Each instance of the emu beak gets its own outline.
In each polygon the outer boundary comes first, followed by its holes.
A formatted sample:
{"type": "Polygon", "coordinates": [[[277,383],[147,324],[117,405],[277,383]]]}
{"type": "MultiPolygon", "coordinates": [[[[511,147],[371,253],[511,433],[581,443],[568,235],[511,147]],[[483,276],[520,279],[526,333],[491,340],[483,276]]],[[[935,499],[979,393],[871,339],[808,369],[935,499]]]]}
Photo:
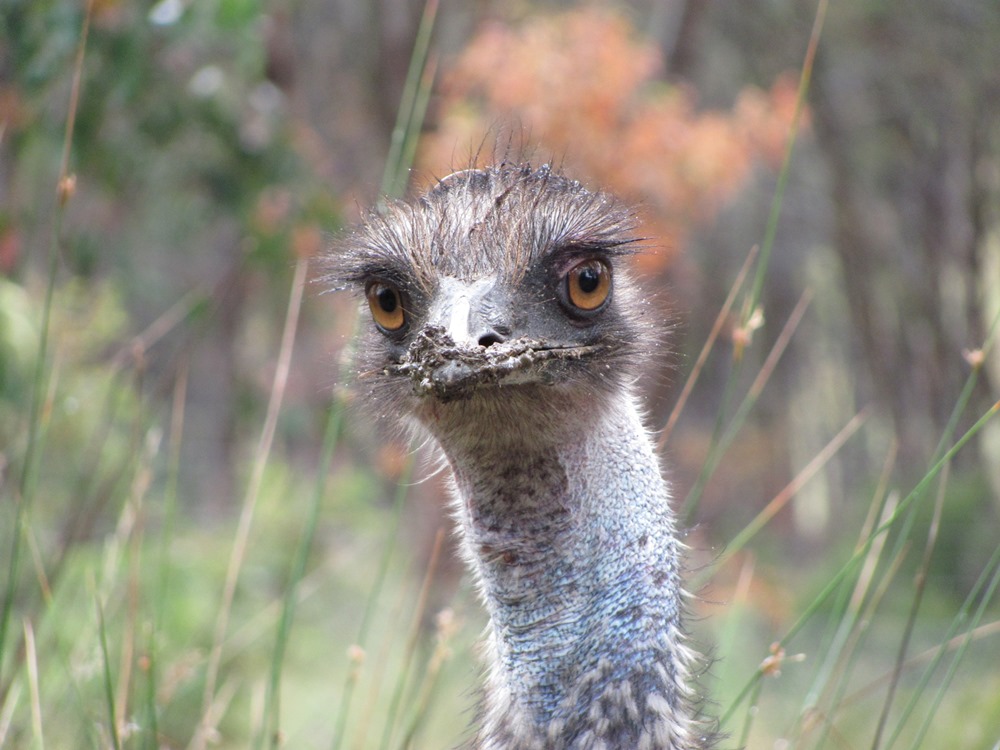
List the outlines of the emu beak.
{"type": "Polygon", "coordinates": [[[494,280],[486,278],[468,282],[449,277],[441,280],[434,303],[429,313],[426,326],[441,327],[457,346],[470,348],[485,347],[505,341],[510,333],[510,312],[503,294],[494,280]]]}
{"type": "Polygon", "coordinates": [[[470,325],[471,305],[468,293],[460,292],[454,297],[447,325],[445,328],[447,332],[456,343],[460,345],[467,344],[471,345],[473,342],[470,336],[470,325]]]}

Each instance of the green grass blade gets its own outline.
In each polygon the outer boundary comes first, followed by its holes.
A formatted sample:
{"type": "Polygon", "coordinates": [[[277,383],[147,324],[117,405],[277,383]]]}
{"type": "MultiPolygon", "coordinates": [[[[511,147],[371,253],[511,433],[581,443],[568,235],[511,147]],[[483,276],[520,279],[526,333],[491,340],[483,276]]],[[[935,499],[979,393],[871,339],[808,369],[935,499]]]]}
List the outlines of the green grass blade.
{"type": "Polygon", "coordinates": [[[444,537],[443,529],[439,529],[437,533],[427,568],[414,611],[404,653],[404,661],[389,707],[388,716],[384,726],[380,750],[388,750],[400,710],[404,693],[409,683],[409,678],[413,663],[420,631],[420,626],[426,607],[431,585],[435,574],[444,537]]]}
{"type": "Polygon", "coordinates": [[[745,326],[755,312],[762,293],[776,234],[783,198],[786,188],[796,141],[810,84],[815,58],[823,28],[828,4],[827,0],[819,0],[809,41],[801,70],[794,111],[785,152],[772,202],[755,276],[743,311],[743,322],[745,326]]]}
{"type": "MultiPolygon", "coordinates": [[[[934,514],[929,527],[920,566],[917,574],[913,599],[897,652],[897,657],[889,687],[873,740],[872,747],[875,750],[880,746],[882,736],[887,724],[891,708],[902,672],[924,594],[932,556],[937,541],[950,464],[946,464],[941,474],[939,490],[934,507],[934,514]]],[[[886,747],[893,746],[891,740],[886,747]]]]}
{"type": "Polygon", "coordinates": [[[327,421],[316,478],[307,516],[294,557],[287,585],[273,651],[270,671],[265,698],[263,730],[258,740],[258,747],[266,745],[277,747],[279,743],[280,717],[280,684],[285,655],[294,618],[299,589],[312,547],[328,483],[329,469],[342,428],[345,407],[342,399],[338,398],[333,402],[327,421]]]}
{"type": "MultiPolygon", "coordinates": [[[[386,537],[386,542],[373,585],[370,589],[357,638],[351,648],[365,653],[376,608],[381,597],[389,567],[396,547],[395,543],[401,524],[403,507],[409,490],[409,481],[413,466],[412,456],[407,462],[398,483],[392,513],[389,532],[386,537]]],[[[335,722],[332,750],[339,750],[345,738],[346,723],[357,682],[357,673],[353,670],[349,670],[342,690],[340,703],[335,722]]]]}
{"type": "MultiPolygon", "coordinates": [[[[795,145],[811,77],[815,56],[822,30],[827,4],[826,0],[820,0],[800,76],[798,92],[787,144],[753,281],[745,301],[742,316],[742,328],[749,332],[752,320],[758,311],[758,304],[762,291],[776,234],[778,221],[795,145]]],[[[693,517],[706,485],[732,440],[738,432],[756,399],[744,399],[725,435],[722,431],[722,424],[742,369],[742,345],[735,350],[734,363],[728,379],[713,431],[708,455],[696,480],[681,507],[680,517],[689,519],[693,517]]]]}
{"type": "Polygon", "coordinates": [[[416,737],[430,712],[430,707],[435,694],[434,690],[444,664],[450,657],[450,641],[457,630],[453,610],[448,609],[440,611],[436,618],[436,645],[428,661],[422,684],[419,689],[409,721],[405,728],[403,737],[397,747],[401,750],[412,747],[416,737]]]}
{"type": "Polygon", "coordinates": [[[786,349],[810,302],[811,294],[807,291],[802,296],[793,310],[751,385],[724,431],[723,424],[745,359],[740,349],[734,357],[733,368],[727,381],[726,388],[713,430],[708,454],[697,479],[682,505],[681,516],[690,520],[699,503],[705,487],[725,454],[739,433],[786,349]]]}
{"type": "Polygon", "coordinates": [[[121,746],[118,731],[118,723],[116,713],[113,681],[107,639],[106,626],[103,608],[98,594],[95,593],[95,600],[97,615],[99,642],[102,658],[104,696],[108,717],[110,737],[114,750],[121,750],[121,746]]]}
{"type": "Polygon", "coordinates": [[[420,91],[425,83],[424,75],[438,7],[438,0],[427,0],[418,28],[396,121],[391,137],[390,148],[382,179],[382,194],[392,197],[399,197],[405,190],[410,165],[407,161],[407,143],[420,128],[424,113],[419,105],[421,97],[420,91]]]}
{"type": "Polygon", "coordinates": [[[3,667],[7,635],[12,617],[18,577],[26,507],[31,501],[38,455],[41,449],[39,434],[41,418],[41,406],[47,390],[47,375],[48,342],[65,206],[75,189],[75,177],[70,176],[69,167],[70,155],[82,81],[83,65],[93,8],[94,0],[88,0],[74,62],[70,96],[57,189],[57,204],[51,242],[49,246],[48,271],[35,367],[31,383],[27,442],[16,495],[11,547],[7,565],[8,577],[0,613],[0,706],[7,690],[3,681],[3,667]]]}
{"type": "MultiPolygon", "coordinates": [[[[424,51],[425,62],[417,90],[412,112],[407,127],[400,165],[392,195],[402,195],[405,191],[408,180],[407,176],[415,160],[417,148],[419,144],[422,126],[430,99],[437,66],[437,60],[435,56],[427,57],[424,51]]],[[[429,31],[425,33],[429,38],[429,31]]]]}
{"type": "Polygon", "coordinates": [[[159,745],[158,740],[159,733],[157,703],[157,678],[158,670],[156,640],[156,631],[150,622],[147,632],[145,665],[142,670],[144,674],[143,711],[141,742],[142,750],[158,750],[159,745]]]}
{"type": "Polygon", "coordinates": [[[754,720],[757,714],[756,708],[763,688],[763,681],[762,679],[755,682],[749,698],[749,706],[744,718],[744,720],[739,737],[738,747],[747,747],[750,734],[754,720]]]}
{"type": "Polygon", "coordinates": [[[158,750],[158,713],[156,697],[158,678],[159,653],[157,639],[163,628],[165,610],[170,600],[170,545],[175,533],[176,525],[178,490],[180,476],[182,440],[184,428],[189,368],[186,359],[178,369],[173,391],[173,401],[171,410],[167,470],[163,495],[162,523],[157,554],[157,571],[152,605],[152,615],[147,642],[146,701],[146,719],[143,740],[143,750],[158,750]]]}
{"type": "MultiPolygon", "coordinates": [[[[851,632],[852,643],[849,647],[847,661],[831,698],[827,703],[828,707],[824,713],[831,718],[823,724],[823,730],[816,747],[821,748],[829,737],[833,728],[832,717],[841,706],[848,687],[848,680],[862,655],[858,647],[866,641],[869,630],[869,624],[900,569],[904,558],[901,555],[889,561],[888,569],[870,599],[865,609],[859,613],[851,632]]],[[[805,706],[801,715],[805,716],[818,702],[805,706]]]]}
{"type": "MultiPolygon", "coordinates": [[[[824,659],[803,702],[799,717],[805,717],[816,707],[824,703],[833,707],[838,706],[848,685],[848,681],[859,655],[858,648],[863,641],[868,630],[867,625],[894,577],[902,560],[900,556],[890,562],[889,570],[872,593],[872,587],[885,547],[886,536],[878,536],[869,550],[849,601],[846,616],[838,626],[838,631],[828,649],[821,649],[824,659]],[[826,694],[830,695],[829,701],[824,698],[826,694]]],[[[879,519],[886,519],[892,512],[896,504],[888,488],[891,469],[895,462],[895,448],[889,452],[883,468],[883,472],[859,536],[858,546],[862,545],[879,519]]],[[[830,723],[824,722],[823,729],[815,747],[822,748],[829,733],[830,723]]],[[[832,708],[826,712],[832,714],[832,708]]]]}
{"type": "MultiPolygon", "coordinates": [[[[926,576],[930,562],[929,558],[935,542],[948,472],[946,463],[942,478],[942,483],[935,506],[935,513],[930,528],[920,572],[917,577],[913,603],[905,626],[898,653],[893,678],[890,682],[889,688],[873,741],[872,748],[876,750],[880,745],[881,738],[887,724],[896,686],[905,660],[905,656],[925,588],[926,576]]],[[[952,439],[960,418],[965,411],[979,377],[980,367],[974,365],[957,400],[934,453],[935,458],[940,456],[948,442],[952,439]]],[[[923,688],[921,687],[915,694],[904,711],[895,731],[885,747],[891,748],[913,710],[923,688]]],[[[992,345],[1000,320],[1000,312],[994,317],[982,349],[986,352],[992,345]]],[[[909,536],[904,534],[901,539],[909,536]]]]}
{"type": "Polygon", "coordinates": [[[863,410],[852,418],[816,456],[759,512],[755,518],[740,531],[729,543],[723,553],[695,579],[695,588],[706,581],[720,567],[747,544],[808,481],[815,473],[819,471],[861,427],[867,419],[867,410],[863,410]]]}
{"type": "Polygon", "coordinates": [[[709,444],[708,452],[697,477],[680,508],[679,516],[689,522],[692,520],[698,508],[706,486],[728,446],[725,442],[724,432],[725,418],[734,396],[744,360],[740,357],[735,359],[724,389],[721,401],[717,411],[709,444]]]}
{"type": "Polygon", "coordinates": [[[745,260],[732,284],[697,358],[686,380],[679,396],[657,441],[657,451],[662,452],[671,435],[676,424],[685,407],[691,392],[696,384],[707,360],[729,316],[732,307],[739,292],[742,288],[750,268],[757,255],[759,247],[755,245],[750,249],[745,260]]]}
{"type": "Polygon", "coordinates": [[[949,628],[941,645],[930,664],[926,668],[887,745],[891,747],[901,733],[909,717],[913,714],[917,702],[929,681],[946,654],[949,643],[964,621],[968,619],[968,613],[989,578],[990,582],[967,629],[966,634],[947,671],[930,706],[925,713],[923,720],[910,750],[916,750],[922,743],[932,720],[944,697],[968,646],[971,642],[972,635],[982,618],[988,605],[993,599],[1000,584],[1000,546],[994,552],[949,628]],[[988,575],[992,569],[992,578],[988,575]]]}
{"type": "Polygon", "coordinates": [[[212,728],[209,721],[221,660],[223,645],[227,632],[237,584],[244,562],[253,522],[285,392],[299,319],[308,261],[301,257],[295,267],[276,365],[264,423],[257,445],[228,564],[220,608],[216,620],[213,637],[213,644],[208,660],[202,703],[202,720],[191,743],[194,750],[204,750],[212,728]]]}
{"type": "MultiPolygon", "coordinates": [[[[835,593],[843,582],[862,561],[877,536],[885,533],[896,524],[903,515],[911,510],[914,503],[924,494],[927,487],[939,474],[943,468],[1000,410],[999,400],[959,439],[918,483],[914,489],[903,499],[891,516],[877,527],[861,547],[853,553],[841,568],[827,583],[806,609],[786,632],[779,642],[780,647],[786,647],[802,629],[824,603],[835,593]]],[[[720,721],[723,725],[731,718],[735,710],[746,698],[756,683],[764,675],[759,667],[739,692],[737,697],[722,715],[720,721]]]]}

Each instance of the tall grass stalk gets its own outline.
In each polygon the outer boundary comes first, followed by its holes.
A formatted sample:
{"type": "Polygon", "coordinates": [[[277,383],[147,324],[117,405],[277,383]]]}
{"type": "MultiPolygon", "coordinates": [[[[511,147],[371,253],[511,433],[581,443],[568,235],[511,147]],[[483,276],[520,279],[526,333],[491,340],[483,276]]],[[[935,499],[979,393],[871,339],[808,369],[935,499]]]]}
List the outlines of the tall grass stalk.
{"type": "Polygon", "coordinates": [[[380,750],[388,750],[395,728],[403,696],[408,684],[421,628],[421,623],[425,613],[431,585],[435,576],[444,537],[444,529],[438,529],[430,557],[411,620],[410,630],[407,638],[403,656],[403,662],[389,706],[388,714],[383,730],[380,750]]]}
{"type": "Polygon", "coordinates": [[[293,559],[276,634],[263,709],[264,722],[256,746],[261,747],[269,746],[278,747],[280,738],[280,691],[282,671],[301,585],[314,539],[328,483],[329,467],[341,432],[343,421],[343,403],[338,399],[333,405],[327,420],[316,479],[306,518],[293,559]]]}
{"type": "Polygon", "coordinates": [[[749,294],[745,301],[743,313],[743,324],[745,327],[755,314],[762,292],[777,231],[778,221],[790,171],[790,167],[810,85],[815,59],[822,33],[829,0],[819,0],[800,75],[794,110],[783,160],[779,173],[775,192],[765,230],[760,258],[749,294]]]}
{"type": "MultiPolygon", "coordinates": [[[[151,463],[159,448],[157,433],[148,429],[141,397],[132,424],[129,456],[133,458],[130,483],[116,530],[116,540],[124,560],[124,570],[108,568],[106,582],[108,589],[112,589],[118,575],[123,571],[125,578],[124,605],[125,609],[120,637],[119,669],[115,699],[116,716],[127,717],[136,661],[135,652],[140,626],[142,574],[145,531],[145,501],[152,479],[151,463]]],[[[134,391],[141,395],[145,358],[137,352],[134,391]]]]}
{"type": "Polygon", "coordinates": [[[733,305],[752,265],[757,255],[759,246],[753,245],[750,250],[734,281],[706,339],[677,399],[657,442],[657,451],[663,451],[684,408],[723,327],[728,318],[733,305]]]}
{"type": "Polygon", "coordinates": [[[181,459],[181,450],[185,419],[189,368],[187,358],[180,362],[174,384],[169,428],[167,469],[163,497],[162,524],[159,532],[156,567],[157,572],[153,597],[150,607],[152,619],[148,626],[145,647],[145,671],[146,683],[144,712],[142,725],[144,729],[142,744],[143,750],[157,750],[159,729],[158,724],[157,689],[159,674],[159,657],[158,638],[163,629],[165,610],[170,599],[170,544],[174,538],[181,459]]]}
{"type": "MultiPolygon", "coordinates": [[[[348,657],[354,664],[346,675],[334,724],[334,733],[331,746],[333,750],[340,750],[345,739],[347,720],[355,691],[357,687],[362,665],[365,659],[375,613],[382,594],[401,525],[402,514],[414,461],[411,456],[407,461],[397,487],[385,546],[381,555],[373,584],[369,590],[357,637],[348,650],[348,657]]],[[[376,686],[380,682],[376,678],[376,686]]]]}
{"type": "Polygon", "coordinates": [[[743,357],[734,354],[732,364],[716,413],[706,455],[695,481],[682,502],[679,511],[679,517],[690,523],[695,516],[705,489],[725,451],[721,446],[727,416],[734,398],[744,363],[743,357]]]}
{"type": "Polygon", "coordinates": [[[759,711],[758,704],[763,687],[763,681],[757,681],[752,688],[748,703],[748,709],[745,714],[738,741],[738,747],[743,748],[747,747],[747,742],[755,719],[759,711]]]}
{"type": "Polygon", "coordinates": [[[264,424],[254,457],[251,474],[245,495],[230,557],[220,606],[213,635],[213,643],[206,669],[205,686],[202,703],[202,719],[191,742],[191,750],[204,750],[210,733],[215,729],[210,717],[221,659],[237,582],[244,562],[247,546],[266,466],[270,452],[287,383],[293,347],[298,324],[308,260],[301,258],[296,263],[274,376],[264,424]]]}
{"type": "Polygon", "coordinates": [[[88,0],[74,62],[69,104],[56,191],[56,207],[52,236],[48,252],[48,271],[34,372],[30,384],[30,400],[27,441],[15,499],[14,519],[10,552],[7,563],[8,577],[0,613],[0,706],[3,705],[8,688],[3,676],[8,630],[12,618],[20,564],[22,538],[25,533],[25,516],[34,493],[38,456],[41,451],[40,434],[44,396],[47,392],[47,360],[52,308],[56,281],[65,207],[75,188],[75,177],[69,171],[70,154],[81,88],[83,65],[94,1],[88,0]]]}
{"type": "Polygon", "coordinates": [[[174,384],[170,420],[168,448],[168,465],[163,496],[162,526],[159,538],[158,561],[158,574],[154,604],[154,627],[157,631],[162,627],[165,603],[169,600],[168,594],[170,583],[170,545],[173,540],[176,522],[178,491],[181,462],[181,452],[185,421],[189,370],[189,363],[185,358],[180,364],[174,384]]]}
{"type": "Polygon", "coordinates": [[[139,715],[140,727],[142,731],[139,747],[143,750],[158,750],[159,743],[158,739],[159,733],[157,695],[158,678],[159,674],[158,665],[158,651],[156,642],[158,631],[151,623],[147,623],[145,635],[145,657],[140,663],[140,668],[143,673],[144,679],[141,711],[139,715]]]}
{"type": "MultiPolygon", "coordinates": [[[[995,595],[997,586],[1000,581],[1000,547],[998,547],[982,570],[950,624],[940,644],[908,659],[904,666],[907,670],[927,661],[927,666],[910,696],[909,702],[887,744],[889,748],[896,742],[931,679],[948,653],[955,652],[955,657],[940,685],[925,722],[929,722],[941,699],[946,691],[968,645],[977,638],[991,637],[1000,633],[1000,621],[983,626],[978,625],[995,595]],[[970,613],[977,601],[980,602],[971,618],[970,613]],[[964,625],[967,629],[963,635],[956,635],[964,625]]],[[[831,714],[870,699],[873,694],[886,688],[895,677],[895,667],[889,672],[870,681],[832,704],[831,714]]]]}
{"type": "Polygon", "coordinates": [[[426,721],[439,675],[444,664],[451,657],[450,640],[457,628],[453,610],[447,609],[438,613],[436,620],[437,629],[435,647],[428,661],[424,677],[413,703],[413,708],[403,736],[396,747],[400,750],[411,747],[417,734],[426,721]]]}
{"type": "MultiPolygon", "coordinates": [[[[840,667],[840,673],[836,681],[830,679],[828,683],[830,697],[823,702],[815,701],[806,702],[796,720],[798,733],[805,738],[814,729],[813,718],[821,715],[824,719],[816,747],[820,749],[835,730],[833,718],[842,705],[842,700],[848,688],[848,681],[861,655],[859,647],[865,640],[871,623],[879,606],[895,581],[905,559],[905,552],[901,551],[887,562],[885,571],[877,585],[870,593],[863,609],[855,615],[849,615],[844,618],[850,625],[843,630],[850,633],[847,642],[841,647],[839,643],[832,644],[833,651],[831,655],[840,667]]],[[[827,654],[823,648],[818,653],[827,654]]]]}
{"type": "Polygon", "coordinates": [[[742,356],[735,360],[718,413],[707,455],[697,478],[688,493],[681,507],[681,515],[688,519],[692,518],[699,504],[705,488],[728,449],[739,433],[786,349],[799,325],[811,299],[811,294],[807,291],[801,296],[748,390],[725,429],[724,415],[729,411],[728,406],[735,391],[742,356]]]}
{"type": "MultiPolygon", "coordinates": [[[[877,537],[894,528],[898,521],[924,494],[930,483],[934,481],[947,464],[1000,410],[1000,400],[979,418],[928,472],[899,504],[892,514],[876,528],[862,546],[854,552],[841,568],[828,582],[777,643],[782,648],[786,647],[810,620],[818,610],[855,570],[863,560],[877,537]]],[[[759,681],[765,676],[765,671],[759,667],[748,680],[722,716],[720,722],[724,725],[731,719],[735,711],[746,699],[759,681]]]]}
{"type": "MultiPolygon", "coordinates": [[[[717,412],[706,456],[696,479],[681,505],[680,515],[688,521],[693,519],[707,485],[733,440],[738,435],[758,396],[753,387],[747,393],[727,425],[726,419],[733,401],[744,363],[742,343],[738,343],[734,350],[733,363],[717,412]]],[[[784,329],[789,335],[779,337],[754,381],[754,385],[762,388],[769,378],[791,335],[801,318],[801,314],[792,314],[784,329]]],[[[749,342],[750,335],[745,327],[739,336],[749,342]]]]}
{"type": "MultiPolygon", "coordinates": [[[[993,601],[1000,583],[1000,548],[998,548],[984,572],[993,569],[989,586],[983,596],[967,631],[927,711],[910,749],[915,750],[921,746],[931,723],[949,687],[982,618],[988,605],[993,601]]],[[[965,609],[971,602],[971,596],[956,619],[956,623],[966,617],[965,609]]],[[[893,744],[903,726],[902,721],[891,739],[889,746],[893,744]]],[[[937,663],[933,663],[926,670],[928,679],[937,663]]],[[[948,645],[946,641],[939,650],[942,655],[948,645]]],[[[913,710],[908,708],[907,716],[913,710]]]]}
{"type": "Polygon", "coordinates": [[[46,605],[51,604],[52,598],[52,584],[51,577],[46,573],[44,564],[36,535],[32,527],[26,524],[24,527],[24,535],[27,541],[28,549],[34,569],[37,583],[42,600],[46,605]]]}
{"type": "Polygon", "coordinates": [[[935,457],[939,456],[956,431],[960,418],[965,412],[979,379],[985,358],[996,344],[1000,331],[1000,309],[998,309],[987,331],[982,344],[977,351],[968,353],[966,358],[970,365],[970,372],[950,416],[944,431],[935,451],[935,457]]]}
{"type": "MultiPolygon", "coordinates": [[[[417,91],[412,113],[410,117],[402,154],[402,164],[407,166],[405,172],[400,169],[400,177],[394,187],[394,194],[402,195],[408,183],[407,174],[414,163],[419,142],[422,125],[425,119],[432,92],[438,64],[438,55],[430,54],[426,58],[417,91]]],[[[426,33],[429,39],[431,25],[426,33]]],[[[433,15],[430,21],[433,25],[433,15]]]]}
{"type": "MultiPolygon", "coordinates": [[[[926,579],[930,565],[930,560],[937,537],[949,472],[947,463],[942,472],[937,496],[920,567],[917,574],[912,602],[900,642],[893,672],[873,739],[872,748],[876,750],[881,746],[882,735],[886,729],[898,682],[905,664],[907,652],[926,586],[926,579]]],[[[957,428],[959,419],[965,411],[978,379],[981,363],[980,359],[973,361],[973,366],[954,407],[935,451],[935,457],[940,455],[957,428]]],[[[897,728],[887,746],[892,746],[915,707],[916,701],[926,686],[926,682],[921,682],[897,723],[897,728]]],[[[1000,319],[999,313],[994,318],[980,351],[988,351],[993,344],[1000,319]]]]}
{"type": "Polygon", "coordinates": [[[975,356],[966,357],[970,362],[970,371],[954,406],[934,452],[932,462],[942,455],[947,445],[952,439],[957,430],[959,422],[967,408],[979,379],[984,359],[995,344],[1000,330],[1000,310],[998,310],[992,321],[981,346],[975,356]]]}
{"type": "Polygon", "coordinates": [[[15,684],[11,689],[4,704],[0,708],[0,747],[3,747],[11,727],[14,713],[19,701],[21,690],[20,685],[15,684]]]}
{"type": "Polygon", "coordinates": [[[872,750],[877,750],[881,745],[881,740],[889,719],[889,715],[906,660],[906,656],[926,588],[927,577],[930,569],[931,560],[938,536],[941,516],[950,469],[950,464],[946,464],[941,473],[937,495],[922,557],[915,580],[915,591],[898,649],[893,673],[872,742],[872,750]]]}
{"type": "Polygon", "coordinates": [[[860,428],[865,422],[868,415],[867,410],[862,410],[852,418],[806,466],[728,543],[725,551],[695,580],[697,585],[706,581],[714,572],[739,551],[774,518],[777,514],[799,491],[843,446],[860,428]]]}
{"type": "MultiPolygon", "coordinates": [[[[37,653],[33,629],[29,620],[25,619],[23,624],[24,632],[24,639],[26,646],[26,668],[30,699],[32,726],[36,747],[40,750],[44,750],[44,740],[41,705],[37,653]]],[[[2,733],[0,733],[0,742],[2,742],[2,733]]]]}
{"type": "Polygon", "coordinates": [[[426,0],[418,28],[396,120],[391,136],[390,147],[382,178],[382,193],[390,197],[398,197],[405,191],[418,137],[425,113],[435,66],[427,66],[428,56],[440,0],[426,0]]]}
{"type": "MultiPolygon", "coordinates": [[[[885,548],[886,535],[878,536],[870,547],[844,611],[837,619],[836,628],[829,645],[821,650],[823,661],[804,700],[800,715],[800,723],[816,711],[818,705],[838,705],[847,688],[847,681],[855,665],[858,649],[874,612],[895,576],[903,557],[898,556],[890,562],[889,571],[883,575],[878,586],[872,591],[876,572],[885,548]]],[[[866,517],[862,525],[855,551],[861,547],[879,521],[887,520],[895,508],[897,500],[895,494],[889,491],[891,472],[895,464],[897,450],[895,442],[889,450],[866,517]]],[[[832,724],[826,721],[816,747],[822,747],[832,724]]]]}
{"type": "MultiPolygon", "coordinates": [[[[336,397],[332,404],[324,435],[324,441],[308,518],[296,552],[287,588],[272,661],[264,707],[265,717],[262,741],[274,744],[279,736],[280,716],[280,683],[282,667],[293,618],[297,586],[301,580],[312,544],[326,487],[328,468],[336,447],[343,420],[345,405],[343,397],[336,397]]],[[[430,0],[425,7],[411,59],[402,101],[394,128],[382,186],[383,195],[398,196],[405,190],[406,175],[413,160],[417,141],[432,87],[435,67],[434,58],[428,58],[428,50],[437,10],[437,0],[430,0]]],[[[341,366],[339,383],[344,383],[348,378],[356,336],[352,335],[341,366]]],[[[342,716],[346,719],[346,707],[350,701],[350,670],[342,701],[342,716]]],[[[384,578],[387,567],[381,570],[380,578],[384,578]]],[[[339,718],[335,725],[343,729],[342,722],[339,718]]],[[[335,728],[334,743],[340,734],[335,728]]],[[[367,625],[363,623],[362,632],[367,633],[367,625]]],[[[397,504],[397,518],[402,506],[397,504]]],[[[357,329],[356,318],[351,327],[357,329]]]]}
{"type": "Polygon", "coordinates": [[[100,595],[95,592],[95,604],[97,615],[98,632],[102,663],[102,670],[104,693],[108,718],[108,728],[111,744],[114,750],[121,750],[119,731],[118,716],[116,712],[116,707],[110,657],[107,640],[107,636],[103,605],[100,600],[100,595]]]}
{"type": "Polygon", "coordinates": [[[776,235],[778,222],[797,136],[804,110],[816,52],[821,35],[826,12],[827,0],[819,0],[809,41],[800,75],[794,110],[785,151],[752,284],[744,300],[740,326],[734,334],[734,346],[731,367],[716,416],[706,458],[695,482],[681,506],[680,515],[688,520],[692,518],[700,502],[704,489],[726,451],[729,442],[738,432],[755,399],[744,399],[735,416],[730,420],[728,430],[724,430],[725,421],[742,372],[745,348],[752,340],[755,330],[763,324],[763,314],[758,305],[776,235]]]}

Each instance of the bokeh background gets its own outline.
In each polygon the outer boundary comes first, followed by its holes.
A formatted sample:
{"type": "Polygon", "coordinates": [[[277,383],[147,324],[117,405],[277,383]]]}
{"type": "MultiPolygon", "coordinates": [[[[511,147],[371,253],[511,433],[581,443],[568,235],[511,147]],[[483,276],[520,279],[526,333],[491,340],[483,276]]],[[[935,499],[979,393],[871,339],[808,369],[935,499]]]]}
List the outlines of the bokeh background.
{"type": "MultiPolygon", "coordinates": [[[[721,714],[777,641],[850,557],[870,509],[907,496],[949,446],[1000,398],[1000,350],[987,346],[1000,306],[1000,8],[986,0],[800,1],[436,2],[415,126],[393,151],[393,136],[426,4],[415,0],[93,0],[1,0],[0,28],[0,527],[6,631],[0,645],[0,746],[260,747],[449,747],[463,735],[479,664],[474,645],[484,621],[451,548],[442,478],[353,402],[343,364],[356,323],[354,301],[325,291],[310,260],[387,192],[412,193],[453,170],[503,156],[547,163],[636,204],[649,240],[637,264],[669,334],[644,383],[652,427],[664,426],[751,248],[766,244],[758,313],[734,306],[663,451],[686,523],[700,601],[694,605],[698,638],[719,657],[706,681],[721,714]],[[728,554],[729,545],[859,412],[865,422],[782,506],[753,542],[728,554]],[[271,442],[261,458],[283,331],[296,290],[304,291],[271,442]],[[720,452],[718,437],[763,366],[767,375],[752,410],[720,452]],[[819,8],[825,12],[807,96],[797,114],[800,75],[819,8]],[[330,415],[345,414],[329,463],[322,450],[330,415]],[[778,362],[767,361],[787,322],[804,310],[778,362]],[[781,207],[773,244],[764,241],[776,193],[781,207]],[[284,632],[280,625],[290,589],[298,607],[284,632]],[[75,59],[86,18],[90,21],[81,65],[75,59]],[[75,182],[58,191],[63,163],[75,182]],[[76,120],[66,163],[66,124],[76,120]],[[413,170],[392,171],[412,155],[413,170]]],[[[925,747],[994,748],[1000,737],[1000,610],[977,585],[1000,541],[1000,419],[980,428],[887,542],[867,644],[833,715],[815,711],[808,688],[845,614],[810,626],[780,678],[761,692],[759,717],[726,727],[751,747],[890,747],[878,717],[917,728],[926,709],[902,711],[921,674],[915,662],[891,676],[901,642],[907,659],[965,632],[948,630],[967,600],[985,609],[925,747]]]]}

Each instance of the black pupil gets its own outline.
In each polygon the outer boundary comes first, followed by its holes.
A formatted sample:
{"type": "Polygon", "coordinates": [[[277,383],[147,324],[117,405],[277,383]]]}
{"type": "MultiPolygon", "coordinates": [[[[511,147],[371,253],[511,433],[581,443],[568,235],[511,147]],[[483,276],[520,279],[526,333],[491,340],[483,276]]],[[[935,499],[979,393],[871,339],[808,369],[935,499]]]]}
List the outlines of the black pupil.
{"type": "Polygon", "coordinates": [[[382,288],[376,295],[378,302],[380,308],[387,313],[392,313],[397,309],[398,299],[396,293],[391,288],[382,288]]]}
{"type": "Polygon", "coordinates": [[[598,288],[600,281],[600,273],[597,268],[590,266],[583,269],[579,272],[578,279],[579,287],[582,292],[586,294],[591,294],[598,288]]]}

